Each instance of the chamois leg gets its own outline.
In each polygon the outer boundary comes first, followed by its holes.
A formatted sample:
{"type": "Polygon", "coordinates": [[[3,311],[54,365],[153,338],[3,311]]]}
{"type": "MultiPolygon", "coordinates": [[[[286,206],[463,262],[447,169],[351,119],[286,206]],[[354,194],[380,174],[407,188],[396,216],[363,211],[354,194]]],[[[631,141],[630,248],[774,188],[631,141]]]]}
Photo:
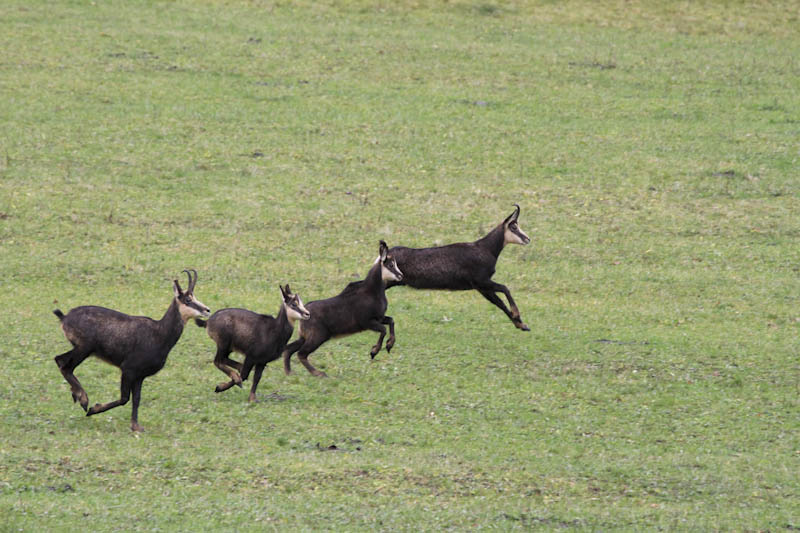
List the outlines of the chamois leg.
{"type": "Polygon", "coordinates": [[[529,327],[523,323],[518,309],[514,300],[510,292],[506,286],[489,280],[488,283],[478,287],[478,291],[488,300],[501,309],[512,321],[516,327],[524,331],[530,331],[529,327]],[[502,301],[495,293],[502,292],[506,297],[511,307],[510,311],[502,301]]]}
{"type": "Polygon", "coordinates": [[[375,319],[370,321],[368,325],[368,329],[379,332],[380,334],[377,342],[371,349],[370,353],[372,360],[376,356],[382,346],[383,340],[386,334],[386,329],[383,325],[384,321],[375,319]]]}
{"type": "Polygon", "coordinates": [[[395,340],[394,321],[392,317],[388,316],[384,316],[382,320],[382,324],[387,324],[389,327],[389,337],[386,343],[386,348],[387,354],[391,349],[394,346],[395,340]]]}
{"type": "Polygon", "coordinates": [[[294,342],[287,345],[285,348],[283,353],[284,371],[286,375],[291,375],[292,373],[290,360],[291,356],[301,348],[305,341],[305,339],[301,337],[294,342]]]}
{"type": "Polygon", "coordinates": [[[91,416],[108,410],[127,403],[131,394],[132,383],[129,377],[124,372],[121,379],[121,392],[120,399],[103,404],[97,403],[87,410],[86,416],[91,416]]]}
{"type": "Polygon", "coordinates": [[[233,369],[240,373],[242,369],[243,365],[239,362],[230,358],[231,357],[227,357],[223,359],[223,363],[233,369]]]}
{"type": "Polygon", "coordinates": [[[248,398],[249,402],[256,402],[256,396],[255,392],[262,375],[262,373],[267,363],[260,363],[255,365],[255,368],[250,393],[248,398]]]}
{"type": "Polygon", "coordinates": [[[73,349],[54,358],[63,376],[70,386],[72,397],[74,402],[79,402],[85,412],[88,408],[88,396],[80,383],[73,373],[75,368],[89,356],[91,352],[81,351],[74,347],[73,349]]]}
{"type": "Polygon", "coordinates": [[[310,339],[306,339],[298,352],[298,358],[301,363],[311,374],[317,377],[327,377],[327,373],[317,370],[308,360],[308,356],[316,350],[326,339],[322,341],[313,341],[310,339]]]}
{"type": "Polygon", "coordinates": [[[250,357],[246,356],[243,365],[242,374],[241,374],[243,381],[248,379],[250,372],[255,365],[255,361],[250,357]]]}
{"type": "Polygon", "coordinates": [[[479,289],[479,291],[484,297],[503,311],[512,321],[514,320],[513,316],[511,312],[506,306],[502,300],[490,289],[479,289]]]}
{"type": "Polygon", "coordinates": [[[233,379],[228,382],[221,383],[215,388],[215,392],[219,393],[229,389],[235,385],[238,385],[241,389],[242,385],[242,381],[246,380],[253,365],[252,360],[245,356],[245,360],[242,366],[242,372],[241,376],[236,376],[240,379],[233,379]]]}
{"type": "Polygon", "coordinates": [[[131,430],[135,432],[141,432],[145,430],[138,424],[138,411],[141,395],[141,390],[144,378],[141,378],[134,382],[132,393],[132,405],[131,426],[131,430]]]}
{"type": "Polygon", "coordinates": [[[234,363],[239,366],[239,370],[241,370],[241,365],[229,358],[230,351],[228,348],[218,347],[214,361],[214,365],[221,371],[226,374],[231,378],[230,382],[223,382],[217,385],[214,392],[221,392],[228,389],[234,385],[241,387],[242,379],[240,375],[231,367],[233,362],[234,363]]]}
{"type": "Polygon", "coordinates": [[[227,382],[223,382],[219,384],[215,387],[215,392],[218,393],[223,392],[231,388],[235,385],[237,385],[241,388],[242,387],[241,382],[241,378],[239,381],[231,380],[227,382]]]}

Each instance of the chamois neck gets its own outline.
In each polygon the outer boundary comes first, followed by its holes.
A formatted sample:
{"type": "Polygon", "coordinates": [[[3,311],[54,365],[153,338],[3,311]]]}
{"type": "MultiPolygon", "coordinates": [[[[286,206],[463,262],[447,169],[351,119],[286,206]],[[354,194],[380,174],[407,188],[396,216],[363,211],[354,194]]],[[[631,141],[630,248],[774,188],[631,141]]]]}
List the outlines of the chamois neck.
{"type": "Polygon", "coordinates": [[[384,287],[384,282],[382,278],[382,264],[379,258],[372,267],[368,273],[364,281],[365,286],[372,290],[378,290],[384,287]]]}
{"type": "Polygon", "coordinates": [[[289,316],[287,312],[285,303],[282,303],[276,316],[277,322],[282,325],[287,324],[293,328],[295,321],[291,318],[289,316]]]}
{"type": "Polygon", "coordinates": [[[505,245],[505,229],[503,224],[500,224],[491,231],[485,236],[477,241],[476,242],[477,245],[484,247],[490,251],[495,257],[499,257],[505,245]]]}
{"type": "Polygon", "coordinates": [[[165,343],[171,347],[177,342],[181,335],[184,328],[184,321],[179,309],[179,304],[176,298],[173,298],[171,305],[158,323],[165,335],[165,343]]]}

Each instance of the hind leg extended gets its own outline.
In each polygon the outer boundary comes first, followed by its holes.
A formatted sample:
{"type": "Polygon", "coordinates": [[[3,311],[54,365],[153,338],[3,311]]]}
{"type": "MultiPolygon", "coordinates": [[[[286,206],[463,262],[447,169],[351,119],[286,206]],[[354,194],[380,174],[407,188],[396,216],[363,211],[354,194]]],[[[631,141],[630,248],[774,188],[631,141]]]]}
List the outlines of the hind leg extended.
{"type": "Polygon", "coordinates": [[[217,385],[215,389],[217,393],[227,390],[235,385],[242,387],[242,379],[238,372],[230,367],[239,367],[237,368],[240,372],[243,365],[229,358],[230,349],[218,346],[214,361],[214,365],[221,371],[232,379],[228,382],[223,382],[217,385]]]}
{"type": "MultiPolygon", "coordinates": [[[[242,366],[242,373],[238,383],[233,380],[229,382],[222,383],[216,387],[215,392],[222,392],[236,385],[241,386],[241,382],[247,379],[251,370],[254,365],[253,359],[249,357],[245,357],[245,360],[242,366]]],[[[251,392],[251,397],[254,397],[254,387],[251,392]]],[[[260,373],[257,368],[257,375],[260,380],[260,373]]]]}
{"type": "Polygon", "coordinates": [[[243,365],[239,362],[228,357],[227,357],[223,359],[223,363],[228,366],[232,368],[241,374],[242,369],[243,365]]]}
{"type": "Polygon", "coordinates": [[[120,399],[103,404],[98,403],[88,409],[86,416],[91,416],[100,413],[127,403],[130,397],[133,381],[123,372],[121,380],[121,390],[120,399]]]}
{"type": "Polygon", "coordinates": [[[73,373],[75,368],[89,356],[91,352],[81,351],[74,347],[73,349],[60,355],[55,357],[54,359],[59,368],[62,375],[71,387],[71,393],[74,402],[78,402],[85,411],[88,409],[88,396],[80,383],[73,373]]]}

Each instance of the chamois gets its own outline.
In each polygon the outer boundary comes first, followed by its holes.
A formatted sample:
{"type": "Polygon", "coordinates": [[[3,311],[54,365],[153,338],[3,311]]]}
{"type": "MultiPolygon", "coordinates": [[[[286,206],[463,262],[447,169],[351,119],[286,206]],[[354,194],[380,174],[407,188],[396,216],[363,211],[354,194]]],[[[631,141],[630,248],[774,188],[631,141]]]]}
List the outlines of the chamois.
{"type": "Polygon", "coordinates": [[[163,318],[157,321],[148,317],[132,316],[113,310],[96,306],[83,306],[74,308],[65,315],[58,308],[54,312],[61,322],[61,327],[68,341],[73,345],[73,349],[54,358],[65,380],[70,384],[73,400],[80,403],[88,417],[127,403],[132,393],[133,399],[131,421],[131,429],[137,432],[144,431],[138,423],[138,410],[143,379],[162,370],[170,351],[180,338],[185,324],[190,318],[209,315],[209,309],[194,297],[194,288],[197,281],[197,272],[193,270],[184,270],[189,278],[188,290],[183,291],[177,279],[173,281],[174,297],[163,318]],[[102,404],[98,403],[89,408],[87,394],[73,373],[75,368],[91,354],[121,369],[121,399],[102,404]]]}
{"type": "Polygon", "coordinates": [[[241,386],[242,381],[247,379],[251,368],[256,367],[249,396],[249,402],[256,402],[256,389],[266,364],[279,358],[292,334],[296,320],[307,320],[310,316],[298,295],[292,293],[288,283],[285,288],[280,286],[282,301],[277,317],[260,314],[245,309],[229,308],[216,311],[208,321],[194,319],[197,325],[207,329],[208,335],[218,345],[214,362],[215,366],[230,377],[230,381],[221,383],[214,388],[217,393],[227,390],[235,385],[241,386]],[[241,353],[245,356],[243,364],[229,358],[232,350],[241,353]]]}
{"type": "Polygon", "coordinates": [[[462,290],[476,290],[508,316],[516,327],[524,331],[530,331],[529,327],[523,323],[518,309],[507,287],[490,279],[495,273],[496,263],[501,252],[506,244],[528,244],[531,240],[520,228],[518,220],[520,209],[519,205],[515,204],[515,211],[484,237],[473,242],[456,243],[443,246],[418,249],[397,246],[390,249],[403,273],[403,280],[387,282],[387,289],[396,285],[404,285],[419,289],[462,290]],[[496,293],[501,291],[509,301],[510,311],[496,293]]]}
{"type": "Polygon", "coordinates": [[[352,334],[367,330],[378,331],[380,335],[378,340],[369,353],[373,359],[381,348],[386,332],[385,324],[389,326],[390,336],[386,343],[386,351],[390,351],[395,342],[394,322],[392,317],[385,315],[388,304],[385,294],[385,283],[389,280],[402,280],[403,276],[385,242],[381,239],[379,249],[379,256],[364,280],[349,283],[340,294],[328,299],[309,302],[307,306],[312,318],[300,323],[297,340],[287,346],[283,353],[284,369],[286,374],[291,374],[290,358],[296,351],[300,361],[313,376],[326,377],[325,373],[312,366],[308,360],[308,356],[329,339],[352,334]]]}

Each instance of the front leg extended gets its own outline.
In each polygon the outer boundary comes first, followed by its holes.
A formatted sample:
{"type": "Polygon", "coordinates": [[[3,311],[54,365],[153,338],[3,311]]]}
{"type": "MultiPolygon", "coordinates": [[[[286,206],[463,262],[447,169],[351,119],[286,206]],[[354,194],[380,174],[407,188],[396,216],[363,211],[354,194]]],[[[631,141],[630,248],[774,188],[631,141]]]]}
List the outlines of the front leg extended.
{"type": "Polygon", "coordinates": [[[529,327],[523,323],[518,309],[509,291],[505,285],[490,281],[476,288],[485,298],[503,311],[511,320],[517,328],[526,331],[530,331],[529,327]],[[497,296],[497,292],[503,293],[508,300],[512,310],[508,309],[503,301],[497,296]]]}
{"type": "Polygon", "coordinates": [[[395,343],[395,336],[394,321],[392,317],[388,316],[384,316],[382,320],[382,324],[387,324],[389,327],[389,337],[386,342],[386,350],[388,354],[395,343]]]}
{"type": "Polygon", "coordinates": [[[377,342],[372,348],[370,352],[371,358],[374,359],[374,358],[380,350],[382,346],[384,338],[386,334],[386,329],[383,325],[383,319],[372,319],[368,325],[368,329],[379,332],[380,334],[377,342]]]}
{"type": "Polygon", "coordinates": [[[286,375],[291,375],[292,373],[290,360],[292,355],[296,352],[304,345],[305,339],[302,337],[287,345],[284,350],[283,355],[284,371],[286,375]]]}

